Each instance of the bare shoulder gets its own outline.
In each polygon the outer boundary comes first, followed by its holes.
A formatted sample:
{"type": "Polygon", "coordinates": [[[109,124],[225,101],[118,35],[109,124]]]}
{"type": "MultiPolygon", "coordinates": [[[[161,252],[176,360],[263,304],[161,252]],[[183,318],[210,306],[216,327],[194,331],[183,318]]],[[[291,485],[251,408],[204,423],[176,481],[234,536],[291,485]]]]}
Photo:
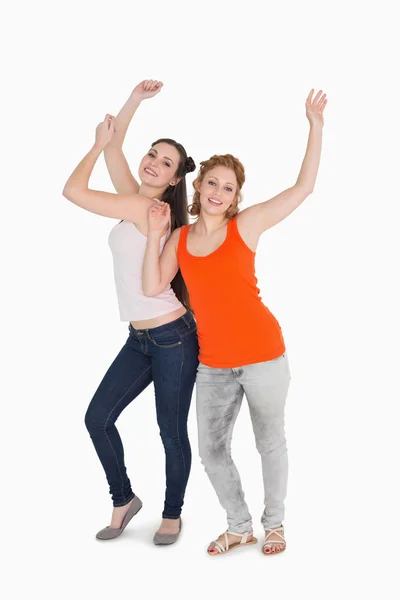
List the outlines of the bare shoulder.
{"type": "Polygon", "coordinates": [[[257,203],[240,211],[237,216],[237,222],[241,227],[245,227],[249,225],[253,224],[259,213],[260,206],[257,203]]]}
{"type": "Polygon", "coordinates": [[[257,205],[253,205],[239,212],[236,218],[238,231],[241,237],[248,247],[254,252],[256,251],[260,236],[260,232],[257,226],[257,220],[259,217],[257,205]]]}
{"type": "Polygon", "coordinates": [[[237,225],[240,232],[247,232],[253,230],[254,226],[256,223],[258,214],[257,205],[253,205],[240,211],[236,217],[237,221],[237,225]]]}
{"type": "Polygon", "coordinates": [[[136,197],[141,199],[144,201],[146,201],[149,206],[151,206],[156,205],[159,201],[155,198],[150,198],[150,197],[137,194],[136,197]]]}
{"type": "Polygon", "coordinates": [[[177,250],[179,242],[181,229],[183,228],[179,227],[172,232],[172,233],[168,241],[169,246],[172,246],[177,250]]]}
{"type": "Polygon", "coordinates": [[[177,240],[179,240],[180,234],[182,228],[180,226],[173,231],[171,235],[171,239],[173,238],[177,240]]]}

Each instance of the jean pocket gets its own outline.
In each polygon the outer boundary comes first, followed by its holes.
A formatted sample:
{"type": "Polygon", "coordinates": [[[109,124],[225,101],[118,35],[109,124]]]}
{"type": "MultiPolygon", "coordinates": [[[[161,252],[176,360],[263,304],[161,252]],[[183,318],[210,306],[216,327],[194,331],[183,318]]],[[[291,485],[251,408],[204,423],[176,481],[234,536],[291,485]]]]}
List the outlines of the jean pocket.
{"type": "Polygon", "coordinates": [[[196,334],[197,336],[197,328],[196,324],[189,329],[179,330],[177,333],[182,341],[184,339],[188,336],[192,334],[196,334]]]}
{"type": "Polygon", "coordinates": [[[175,330],[170,332],[167,332],[154,336],[149,333],[149,337],[151,341],[156,347],[165,349],[179,347],[182,343],[180,337],[175,330]]]}

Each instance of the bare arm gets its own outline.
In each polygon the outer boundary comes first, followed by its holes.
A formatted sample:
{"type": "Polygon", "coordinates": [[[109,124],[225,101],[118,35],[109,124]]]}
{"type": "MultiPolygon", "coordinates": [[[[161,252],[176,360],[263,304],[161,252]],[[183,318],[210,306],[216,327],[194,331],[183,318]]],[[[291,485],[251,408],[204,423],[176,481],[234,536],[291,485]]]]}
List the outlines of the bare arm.
{"type": "Polygon", "coordinates": [[[107,169],[115,189],[118,194],[134,194],[138,193],[140,185],[133,175],[131,171],[121,146],[115,148],[105,149],[104,154],[107,169]]]}
{"type": "Polygon", "coordinates": [[[161,234],[170,220],[170,212],[169,205],[161,203],[152,207],[149,212],[149,223],[147,243],[143,266],[142,281],[143,291],[146,296],[156,296],[165,290],[174,278],[177,273],[179,268],[177,256],[177,250],[180,233],[180,229],[176,229],[166,244],[161,255],[159,253],[161,234]]]}
{"type": "Polygon", "coordinates": [[[305,156],[296,183],[276,196],[266,201],[250,207],[239,213],[238,222],[242,234],[254,243],[263,232],[280,222],[288,216],[313,192],[318,171],[322,146],[323,112],[327,102],[326,95],[320,91],[312,102],[313,89],[306,100],[306,113],[310,123],[310,131],[305,156]]]}
{"type": "Polygon", "coordinates": [[[142,100],[155,96],[161,89],[163,84],[159,81],[145,80],[135,87],[127,101],[118,114],[115,120],[115,133],[112,140],[106,147],[104,151],[104,155],[108,171],[114,186],[118,194],[137,194],[139,190],[139,184],[132,174],[122,149],[123,144],[128,128],[133,117],[142,100]]]}
{"type": "Polygon", "coordinates": [[[96,128],[96,143],[75,169],[64,186],[63,195],[69,200],[82,208],[99,215],[124,220],[129,220],[133,222],[141,222],[146,221],[149,207],[156,202],[144,196],[134,195],[120,195],[89,189],[89,179],[95,165],[101,153],[114,134],[114,119],[106,116],[105,120],[96,128]]]}

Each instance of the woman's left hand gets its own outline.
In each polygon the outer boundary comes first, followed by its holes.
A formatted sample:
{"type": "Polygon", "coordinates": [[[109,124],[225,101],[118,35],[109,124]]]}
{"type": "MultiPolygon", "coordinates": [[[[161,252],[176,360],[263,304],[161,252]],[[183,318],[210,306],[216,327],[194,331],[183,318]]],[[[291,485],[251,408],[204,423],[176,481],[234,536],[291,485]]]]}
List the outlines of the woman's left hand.
{"type": "Polygon", "coordinates": [[[107,114],[103,122],[99,123],[96,129],[96,133],[95,144],[99,149],[103,150],[111,140],[115,132],[115,117],[107,114]]]}
{"type": "Polygon", "coordinates": [[[170,206],[168,203],[160,202],[150,207],[148,215],[149,217],[149,232],[161,235],[162,233],[169,223],[171,217],[170,206]]]}
{"type": "Polygon", "coordinates": [[[309,94],[306,101],[306,115],[311,125],[317,124],[324,125],[323,113],[328,101],[325,93],[320,90],[313,100],[314,90],[313,88],[309,94]]]}

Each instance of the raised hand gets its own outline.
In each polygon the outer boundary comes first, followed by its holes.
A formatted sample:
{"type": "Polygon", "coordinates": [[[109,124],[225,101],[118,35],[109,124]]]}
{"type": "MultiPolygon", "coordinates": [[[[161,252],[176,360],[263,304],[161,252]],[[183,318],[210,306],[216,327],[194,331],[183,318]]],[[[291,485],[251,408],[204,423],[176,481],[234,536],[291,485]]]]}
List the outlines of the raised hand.
{"type": "Polygon", "coordinates": [[[149,210],[149,232],[162,233],[170,222],[170,206],[168,203],[160,202],[156,205],[152,206],[149,210]]]}
{"type": "Polygon", "coordinates": [[[103,122],[99,123],[96,129],[95,145],[103,150],[111,140],[115,132],[115,117],[107,114],[103,122]]]}
{"type": "Polygon", "coordinates": [[[135,87],[131,95],[134,96],[140,100],[151,98],[160,92],[162,87],[163,87],[163,83],[159,81],[155,80],[144,80],[135,87]]]}
{"type": "Polygon", "coordinates": [[[317,94],[313,100],[314,90],[313,88],[309,94],[306,101],[306,115],[311,125],[316,124],[324,125],[323,113],[328,101],[325,92],[324,95],[321,89],[317,94]]]}

